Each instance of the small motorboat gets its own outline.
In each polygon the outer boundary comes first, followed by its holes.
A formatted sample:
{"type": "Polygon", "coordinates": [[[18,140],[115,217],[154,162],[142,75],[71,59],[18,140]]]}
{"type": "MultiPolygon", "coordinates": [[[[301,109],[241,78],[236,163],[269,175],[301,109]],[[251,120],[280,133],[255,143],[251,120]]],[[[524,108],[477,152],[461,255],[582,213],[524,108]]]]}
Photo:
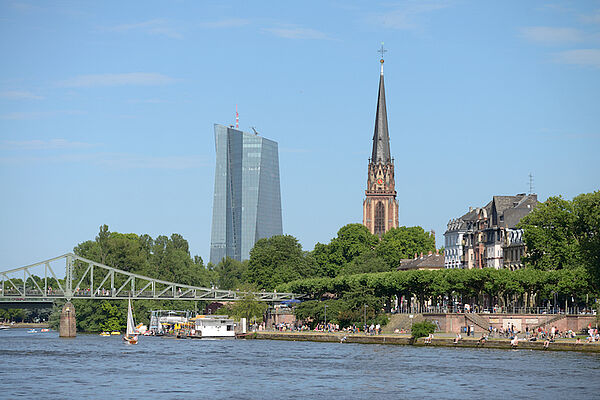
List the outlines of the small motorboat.
{"type": "Polygon", "coordinates": [[[105,337],[110,337],[111,335],[111,333],[109,332],[102,332],[98,335],[105,337]]]}
{"type": "Polygon", "coordinates": [[[37,333],[39,332],[35,329],[30,329],[29,328],[28,333],[37,333]]]}
{"type": "Polygon", "coordinates": [[[114,331],[109,334],[113,335],[119,335],[121,334],[120,331],[114,331]]]}
{"type": "Polygon", "coordinates": [[[50,331],[50,329],[48,328],[42,328],[41,331],[42,333],[46,333],[50,331]]]}

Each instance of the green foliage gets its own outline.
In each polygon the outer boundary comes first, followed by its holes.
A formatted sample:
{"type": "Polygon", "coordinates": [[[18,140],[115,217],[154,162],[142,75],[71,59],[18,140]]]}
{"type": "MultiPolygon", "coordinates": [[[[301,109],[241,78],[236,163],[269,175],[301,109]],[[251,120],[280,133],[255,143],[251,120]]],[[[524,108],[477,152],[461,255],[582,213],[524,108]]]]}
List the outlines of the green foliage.
{"type": "Polygon", "coordinates": [[[13,322],[25,322],[31,310],[23,309],[0,309],[0,321],[13,322]]]}
{"type": "Polygon", "coordinates": [[[390,267],[386,261],[381,257],[377,256],[373,250],[369,250],[355,257],[349,262],[343,265],[339,270],[339,275],[349,275],[365,273],[390,271],[390,267]]]}
{"type": "Polygon", "coordinates": [[[38,322],[47,321],[49,317],[51,312],[51,308],[42,308],[20,309],[10,308],[6,309],[0,308],[0,322],[11,322],[38,322]]]}
{"type": "Polygon", "coordinates": [[[118,308],[114,305],[107,301],[103,301],[100,309],[103,315],[101,316],[102,320],[100,324],[100,329],[103,331],[120,331],[126,326],[126,322],[123,316],[123,311],[118,308]]]}
{"type": "Polygon", "coordinates": [[[522,219],[518,226],[524,229],[524,238],[528,248],[528,255],[523,259],[534,268],[547,270],[562,269],[576,269],[583,265],[587,269],[596,286],[600,286],[600,191],[578,195],[571,201],[565,200],[560,197],[551,197],[522,219]]]}
{"type": "MultiPolygon", "coordinates": [[[[347,224],[339,230],[336,238],[332,239],[329,245],[317,243],[312,254],[317,264],[316,276],[320,276],[333,277],[338,275],[344,266],[363,254],[371,252],[375,249],[379,242],[378,236],[374,235],[362,224],[347,224]]],[[[361,267],[355,266],[349,269],[355,269],[361,267]]]]}
{"type": "MultiPolygon", "coordinates": [[[[362,326],[366,316],[366,322],[383,325],[387,324],[388,320],[387,316],[382,314],[383,299],[372,294],[372,290],[367,289],[363,290],[358,286],[354,290],[351,288],[342,294],[339,299],[331,299],[323,301],[313,300],[303,302],[294,308],[294,312],[297,318],[314,328],[316,325],[325,321],[325,306],[327,306],[327,321],[332,323],[339,324],[341,328],[347,327],[353,325],[362,326]]],[[[358,281],[351,285],[360,285],[358,281]]]]}
{"type": "Polygon", "coordinates": [[[378,236],[371,234],[367,228],[361,224],[348,224],[340,229],[337,236],[328,244],[317,243],[312,253],[317,265],[316,276],[331,277],[361,273],[392,271],[400,265],[400,260],[413,257],[415,253],[435,251],[435,240],[432,234],[424,231],[423,227],[401,227],[392,229],[385,233],[380,241],[378,236]]]}
{"type": "Polygon", "coordinates": [[[551,197],[545,202],[540,204],[529,214],[522,219],[517,227],[524,228],[524,239],[528,249],[528,255],[523,259],[535,268],[545,270],[569,268],[579,265],[580,261],[580,250],[579,243],[575,234],[575,216],[572,202],[565,200],[560,197],[551,197]]]}
{"type": "Polygon", "coordinates": [[[262,290],[271,290],[280,284],[303,278],[309,277],[313,275],[314,267],[305,256],[299,243],[295,237],[288,235],[283,235],[258,240],[250,253],[250,258],[247,270],[247,282],[255,285],[262,290]]]}
{"type": "Polygon", "coordinates": [[[268,306],[266,303],[257,300],[249,293],[244,296],[242,300],[238,301],[233,304],[220,309],[219,312],[222,310],[227,314],[236,318],[246,318],[247,324],[258,319],[262,320],[262,317],[266,311],[268,306]]]}
{"type": "Polygon", "coordinates": [[[227,257],[220,262],[213,270],[216,276],[216,281],[218,288],[228,290],[241,288],[247,281],[248,261],[246,260],[242,262],[227,257]]]}
{"type": "Polygon", "coordinates": [[[435,251],[435,237],[429,232],[425,232],[423,228],[419,226],[411,227],[403,226],[391,229],[383,235],[381,242],[377,248],[377,254],[381,257],[391,266],[395,268],[399,267],[401,259],[410,259],[417,253],[435,251]]]}
{"type": "MultiPolygon", "coordinates": [[[[552,300],[552,293],[557,293],[561,299],[572,296],[581,301],[588,294],[598,294],[598,287],[592,284],[588,271],[582,267],[568,270],[552,271],[525,269],[516,271],[488,269],[449,269],[433,271],[422,270],[385,272],[351,275],[341,275],[335,278],[315,278],[293,281],[277,287],[277,291],[286,291],[306,294],[314,298],[319,298],[325,293],[332,293],[339,299],[351,300],[353,296],[364,296],[353,303],[357,306],[371,296],[379,301],[394,296],[417,297],[422,304],[425,300],[445,297],[461,297],[465,300],[484,294],[499,298],[500,302],[510,296],[519,296],[527,293],[530,298],[535,295],[537,305],[544,305],[546,300],[552,300]]],[[[384,306],[380,303],[374,307],[384,306]]]]}
{"type": "Polygon", "coordinates": [[[58,300],[55,300],[50,314],[48,320],[49,327],[54,330],[58,330],[59,329],[60,319],[60,315],[62,308],[66,301],[61,299],[56,299],[58,300]]]}
{"type": "Polygon", "coordinates": [[[435,332],[436,326],[435,324],[427,321],[421,321],[423,322],[414,323],[411,328],[411,336],[414,340],[422,337],[426,337],[435,332]]]}
{"type": "Polygon", "coordinates": [[[576,216],[574,230],[579,242],[582,254],[582,258],[591,275],[595,279],[596,285],[600,286],[600,191],[596,191],[588,194],[582,194],[574,198],[573,202],[575,215],[576,216]]]}
{"type": "MultiPolygon", "coordinates": [[[[76,246],[74,252],[79,256],[123,270],[162,280],[197,286],[210,287],[216,281],[214,271],[205,268],[200,257],[191,258],[187,241],[180,234],[172,234],[171,237],[159,236],[154,240],[148,235],[125,234],[109,231],[108,226],[103,225],[94,241],[86,241],[76,246]]],[[[126,325],[127,300],[102,301],[77,299],[72,301],[76,310],[78,330],[93,332],[112,329],[120,330],[126,325]]],[[[135,312],[136,322],[148,324],[150,309],[187,309],[194,304],[188,301],[168,301],[136,300],[132,302],[135,312]]],[[[57,328],[62,304],[58,307],[55,307],[50,317],[52,326],[57,328]]],[[[82,274],[87,266],[82,263],[75,263],[76,276],[82,274]]],[[[95,288],[101,283],[104,275],[94,276],[95,288]]],[[[115,281],[116,287],[124,282],[115,281]]]]}

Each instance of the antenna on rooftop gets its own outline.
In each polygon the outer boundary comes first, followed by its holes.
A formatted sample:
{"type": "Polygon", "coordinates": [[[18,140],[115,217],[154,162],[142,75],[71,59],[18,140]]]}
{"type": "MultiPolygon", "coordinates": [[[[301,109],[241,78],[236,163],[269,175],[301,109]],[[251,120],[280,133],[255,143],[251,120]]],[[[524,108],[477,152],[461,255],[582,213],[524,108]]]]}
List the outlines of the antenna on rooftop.
{"type": "Polygon", "coordinates": [[[239,115],[237,107],[237,103],[236,105],[236,129],[239,129],[239,115]]]}
{"type": "Polygon", "coordinates": [[[527,194],[532,194],[534,191],[534,187],[533,174],[531,173],[529,173],[529,193],[527,194]]]}

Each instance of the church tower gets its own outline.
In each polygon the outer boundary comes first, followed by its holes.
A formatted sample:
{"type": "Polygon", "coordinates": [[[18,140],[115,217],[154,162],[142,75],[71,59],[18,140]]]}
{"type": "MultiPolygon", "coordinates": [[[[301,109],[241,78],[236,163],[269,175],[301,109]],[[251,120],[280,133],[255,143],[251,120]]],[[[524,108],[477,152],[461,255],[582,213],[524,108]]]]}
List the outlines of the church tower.
{"type": "Polygon", "coordinates": [[[398,213],[399,207],[396,198],[394,171],[394,161],[390,154],[390,149],[386,107],[384,83],[383,64],[384,64],[383,55],[385,51],[382,46],[381,52],[382,56],[378,98],[373,143],[372,156],[369,161],[366,195],[363,205],[363,224],[374,234],[381,236],[392,228],[398,227],[399,223],[398,213]]]}

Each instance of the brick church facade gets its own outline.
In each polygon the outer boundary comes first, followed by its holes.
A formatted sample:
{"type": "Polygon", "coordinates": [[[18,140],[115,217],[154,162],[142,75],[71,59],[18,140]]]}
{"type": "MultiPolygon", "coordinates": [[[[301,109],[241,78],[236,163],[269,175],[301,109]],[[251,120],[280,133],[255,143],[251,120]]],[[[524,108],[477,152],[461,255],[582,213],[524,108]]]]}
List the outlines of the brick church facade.
{"type": "Polygon", "coordinates": [[[390,229],[398,227],[399,223],[398,213],[399,207],[396,197],[394,170],[394,161],[391,156],[388,130],[384,83],[383,66],[385,60],[381,59],[381,68],[373,144],[372,157],[369,159],[366,197],[363,203],[363,224],[374,234],[381,236],[390,229]]]}

